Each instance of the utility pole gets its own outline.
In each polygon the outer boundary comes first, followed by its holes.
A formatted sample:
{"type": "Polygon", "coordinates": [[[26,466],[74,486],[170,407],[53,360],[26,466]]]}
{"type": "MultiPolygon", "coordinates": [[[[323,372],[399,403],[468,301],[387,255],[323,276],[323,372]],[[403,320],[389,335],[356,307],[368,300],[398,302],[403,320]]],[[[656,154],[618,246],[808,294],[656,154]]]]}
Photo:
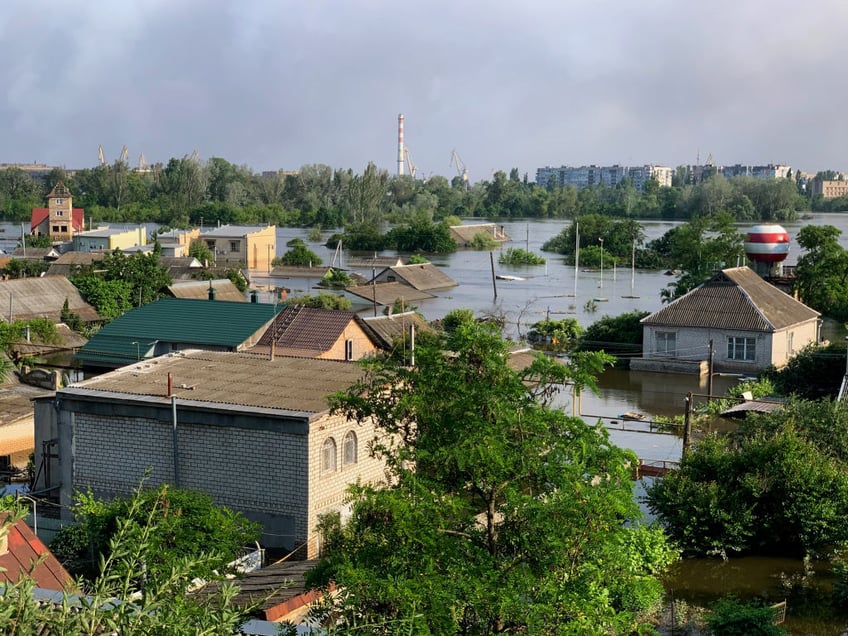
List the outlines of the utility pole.
{"type": "Polygon", "coordinates": [[[714,343],[713,339],[709,339],[708,376],[708,402],[712,400],[713,390],[714,364],[714,343]]]}
{"type": "Polygon", "coordinates": [[[689,450],[691,443],[691,420],[692,398],[692,393],[688,392],[685,398],[685,409],[683,433],[682,454],[682,458],[685,458],[689,450]]]}

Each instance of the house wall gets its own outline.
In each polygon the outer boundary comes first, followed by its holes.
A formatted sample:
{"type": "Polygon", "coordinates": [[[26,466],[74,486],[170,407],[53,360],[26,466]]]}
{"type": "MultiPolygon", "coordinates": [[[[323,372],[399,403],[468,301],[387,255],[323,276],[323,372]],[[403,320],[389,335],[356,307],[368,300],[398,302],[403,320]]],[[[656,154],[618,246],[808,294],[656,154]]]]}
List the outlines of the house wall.
{"type": "MultiPolygon", "coordinates": [[[[208,491],[216,502],[242,512],[249,518],[262,524],[265,531],[262,540],[266,546],[291,548],[306,537],[307,507],[307,426],[305,420],[288,420],[236,412],[182,409],[177,403],[178,486],[208,491]]],[[[60,397],[58,417],[60,501],[64,507],[71,504],[74,491],[90,487],[97,496],[106,498],[130,494],[142,480],[148,486],[175,482],[173,422],[170,403],[163,397],[156,406],[122,402],[90,402],[60,397]]]]}
{"type": "Polygon", "coordinates": [[[679,327],[663,327],[655,325],[643,325],[643,358],[672,358],[684,360],[709,360],[709,341],[713,339],[714,351],[713,367],[716,372],[749,373],[761,370],[772,364],[779,368],[786,364],[790,358],[807,345],[818,341],[818,319],[813,319],[787,329],[779,330],[772,333],[716,329],[698,329],[679,327]],[[728,357],[728,341],[730,337],[756,339],[754,361],[734,360],[728,357]],[[676,336],[676,351],[674,356],[658,350],[657,332],[673,332],[676,336]]]}
{"type": "Polygon", "coordinates": [[[276,256],[276,226],[269,226],[244,235],[222,236],[207,235],[202,238],[213,252],[216,264],[243,263],[248,269],[266,271],[270,270],[270,261],[276,256]]]}
{"type": "Polygon", "coordinates": [[[377,348],[371,340],[361,328],[355,322],[351,321],[344,330],[342,334],[332,347],[318,356],[320,359],[343,360],[347,360],[346,341],[352,340],[352,353],[351,360],[358,360],[376,352],[377,348]]]}
{"type": "Polygon", "coordinates": [[[307,558],[317,557],[321,547],[315,531],[320,515],[339,511],[343,520],[349,511],[347,495],[348,485],[359,482],[363,484],[378,484],[385,481],[385,470],[383,462],[370,456],[368,451],[369,443],[376,437],[376,429],[370,421],[361,425],[350,421],[339,415],[327,416],[312,424],[309,436],[309,507],[308,527],[310,532],[307,558]],[[336,471],[324,472],[322,468],[322,452],[327,438],[332,438],[336,445],[336,471]],[[357,463],[344,465],[344,436],[351,431],[355,433],[357,440],[357,463]]]}
{"type": "Polygon", "coordinates": [[[653,325],[643,325],[643,358],[672,358],[686,360],[709,360],[709,341],[713,339],[714,349],[713,369],[718,372],[752,373],[771,365],[772,355],[772,339],[771,334],[760,332],[746,332],[734,330],[708,329],[699,329],[680,327],[664,327],[653,325]],[[740,361],[727,359],[727,337],[752,337],[756,339],[755,356],[754,361],[740,361]],[[676,335],[676,344],[674,353],[667,353],[657,349],[657,332],[670,332],[676,335]]]}

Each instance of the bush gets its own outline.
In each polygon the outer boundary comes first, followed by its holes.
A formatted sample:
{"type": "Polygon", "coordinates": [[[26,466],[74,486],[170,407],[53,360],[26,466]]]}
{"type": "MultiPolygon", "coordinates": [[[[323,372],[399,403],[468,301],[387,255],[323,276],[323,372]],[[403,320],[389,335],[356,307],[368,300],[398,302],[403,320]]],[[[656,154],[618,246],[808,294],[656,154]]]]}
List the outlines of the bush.
{"type": "Polygon", "coordinates": [[[470,247],[476,250],[480,250],[491,251],[498,247],[498,243],[490,233],[483,231],[484,232],[479,232],[473,236],[470,242],[470,247]]]}
{"type": "Polygon", "coordinates": [[[516,265],[538,265],[546,263],[546,259],[533,253],[520,248],[509,248],[500,255],[498,261],[501,264],[516,265]]]}
{"type": "Polygon", "coordinates": [[[343,296],[326,292],[319,292],[319,295],[310,295],[295,297],[288,300],[286,304],[296,305],[300,305],[308,307],[325,309],[348,310],[352,309],[352,304],[350,300],[343,296]]]}
{"type": "Polygon", "coordinates": [[[711,608],[706,617],[706,622],[711,634],[715,636],[778,636],[785,633],[783,629],[773,624],[774,613],[771,607],[753,603],[744,603],[731,597],[717,601],[711,608]]]}

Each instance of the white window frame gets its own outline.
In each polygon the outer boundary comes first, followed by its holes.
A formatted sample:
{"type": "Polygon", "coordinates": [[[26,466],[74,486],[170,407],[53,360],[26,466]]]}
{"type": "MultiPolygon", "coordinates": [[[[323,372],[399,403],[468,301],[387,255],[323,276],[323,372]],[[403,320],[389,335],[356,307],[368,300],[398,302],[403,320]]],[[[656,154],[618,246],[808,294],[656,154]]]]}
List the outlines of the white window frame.
{"type": "Polygon", "coordinates": [[[351,430],[347,432],[343,440],[343,466],[352,465],[358,463],[358,440],[355,432],[351,430]]]}
{"type": "Polygon", "coordinates": [[[744,336],[729,336],[727,340],[727,356],[729,360],[745,362],[754,362],[756,359],[756,338],[744,336]]]}
{"type": "Polygon", "coordinates": [[[676,344],[676,339],[677,333],[673,331],[657,331],[655,334],[656,349],[657,353],[674,356],[676,356],[677,351],[676,344]],[[669,343],[671,343],[671,347],[669,347],[669,343]]]}

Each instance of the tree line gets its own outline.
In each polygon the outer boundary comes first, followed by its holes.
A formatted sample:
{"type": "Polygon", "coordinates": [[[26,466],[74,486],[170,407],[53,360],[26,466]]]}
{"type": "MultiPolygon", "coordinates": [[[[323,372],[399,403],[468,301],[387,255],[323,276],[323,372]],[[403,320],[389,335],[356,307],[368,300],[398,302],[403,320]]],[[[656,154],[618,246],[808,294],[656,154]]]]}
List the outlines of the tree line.
{"type": "Polygon", "coordinates": [[[848,201],[812,198],[798,178],[763,180],[747,177],[726,178],[716,173],[700,183],[691,183],[682,168],[669,188],[650,180],[641,192],[626,178],[613,187],[595,186],[579,190],[572,186],[538,185],[517,170],[493,172],[490,178],[470,185],[460,177],[431,176],[425,180],[393,175],[369,163],[361,173],[320,164],[303,165],[297,172],[258,173],[215,156],[204,161],[193,157],[173,158],[146,171],[132,170],[125,161],[69,172],[57,167],[39,179],[14,166],[0,171],[0,219],[7,221],[28,221],[32,207],[43,207],[49,190],[61,179],[70,189],[77,207],[83,207],[91,222],[153,222],[172,227],[225,224],[272,224],[286,226],[336,228],[359,224],[379,229],[421,216],[435,222],[449,216],[488,218],[570,218],[590,214],[627,218],[686,219],[726,212],[737,220],[791,221],[803,209],[845,209],[848,201]]]}

